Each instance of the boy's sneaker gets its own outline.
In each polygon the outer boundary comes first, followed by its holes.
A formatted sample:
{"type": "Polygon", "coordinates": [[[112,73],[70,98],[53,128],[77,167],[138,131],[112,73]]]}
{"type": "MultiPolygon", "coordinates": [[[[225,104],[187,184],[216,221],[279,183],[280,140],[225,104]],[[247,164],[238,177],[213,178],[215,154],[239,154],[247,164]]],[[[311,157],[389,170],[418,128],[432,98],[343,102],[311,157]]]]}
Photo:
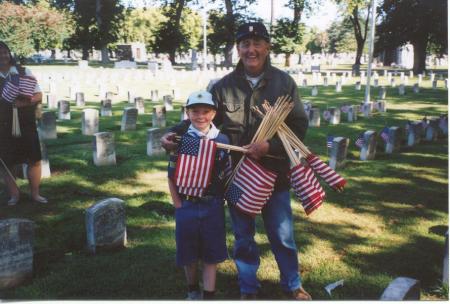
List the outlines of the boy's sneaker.
{"type": "Polygon", "coordinates": [[[192,292],[188,292],[188,294],[186,300],[200,300],[202,299],[202,295],[200,291],[190,291],[192,292]]]}

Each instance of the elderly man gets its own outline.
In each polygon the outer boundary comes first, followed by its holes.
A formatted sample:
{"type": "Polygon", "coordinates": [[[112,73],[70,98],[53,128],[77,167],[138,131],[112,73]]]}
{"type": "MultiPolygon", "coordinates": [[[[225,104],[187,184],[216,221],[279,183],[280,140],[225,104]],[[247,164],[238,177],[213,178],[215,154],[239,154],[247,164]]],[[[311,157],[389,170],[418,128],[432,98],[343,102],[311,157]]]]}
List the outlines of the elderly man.
{"type": "MultiPolygon", "coordinates": [[[[262,211],[262,215],[266,232],[281,275],[280,280],[282,289],[290,298],[300,300],[310,300],[311,296],[302,288],[297,251],[293,233],[293,221],[287,175],[289,168],[289,162],[281,142],[277,136],[267,141],[249,144],[261,120],[250,111],[251,107],[261,105],[265,100],[274,103],[279,96],[290,95],[294,101],[295,106],[285,121],[300,139],[304,138],[308,124],[308,119],[300,102],[296,83],[288,74],[272,66],[270,62],[270,37],[263,23],[253,22],[239,26],[236,39],[240,60],[235,70],[221,79],[212,87],[211,92],[219,110],[214,122],[230,138],[231,144],[248,148],[247,156],[257,160],[266,168],[276,172],[278,176],[273,193],[262,211]],[[266,157],[267,153],[279,158],[266,157]]],[[[238,271],[241,299],[255,299],[260,286],[256,274],[260,264],[259,251],[254,239],[255,231],[255,219],[241,212],[231,204],[229,208],[235,239],[233,255],[238,271]]],[[[172,139],[173,133],[168,133],[162,139],[162,145],[167,149],[174,149],[172,139]]],[[[179,134],[186,126],[182,123],[171,130],[179,134]]],[[[241,155],[233,154],[233,162],[235,166],[241,155]]]]}

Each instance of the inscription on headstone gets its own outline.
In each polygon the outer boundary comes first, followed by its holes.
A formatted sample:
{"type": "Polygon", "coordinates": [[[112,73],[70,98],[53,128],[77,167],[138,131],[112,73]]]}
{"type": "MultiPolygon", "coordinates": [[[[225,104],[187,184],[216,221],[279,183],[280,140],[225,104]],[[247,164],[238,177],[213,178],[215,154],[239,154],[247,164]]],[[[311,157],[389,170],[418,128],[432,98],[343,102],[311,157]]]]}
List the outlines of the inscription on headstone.
{"type": "Polygon", "coordinates": [[[114,138],[114,134],[111,132],[100,132],[94,134],[93,145],[93,160],[95,165],[97,166],[116,165],[116,158],[114,138]]]}
{"type": "Polygon", "coordinates": [[[347,152],[349,143],[349,139],[348,138],[340,137],[335,137],[333,140],[332,146],[330,152],[330,158],[329,163],[330,167],[334,170],[336,170],[342,167],[347,157],[347,152]]]}

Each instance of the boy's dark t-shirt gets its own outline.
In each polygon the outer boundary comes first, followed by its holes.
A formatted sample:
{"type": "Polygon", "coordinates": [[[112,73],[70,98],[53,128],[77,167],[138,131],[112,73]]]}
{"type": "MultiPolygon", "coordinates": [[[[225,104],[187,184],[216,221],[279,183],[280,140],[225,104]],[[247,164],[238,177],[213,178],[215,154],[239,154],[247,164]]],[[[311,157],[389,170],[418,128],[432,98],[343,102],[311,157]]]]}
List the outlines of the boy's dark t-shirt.
{"type": "MultiPolygon", "coordinates": [[[[211,175],[211,182],[206,191],[204,196],[212,195],[217,196],[223,196],[225,188],[225,183],[229,174],[231,173],[231,159],[228,151],[223,149],[217,148],[215,158],[214,164],[211,175]]],[[[168,173],[168,178],[172,179],[174,176],[176,168],[176,164],[178,157],[178,153],[172,153],[169,158],[168,173]]],[[[216,138],[211,139],[217,143],[229,144],[229,139],[225,134],[219,133],[216,138]]],[[[197,136],[190,134],[186,133],[185,135],[190,136],[197,136]]]]}

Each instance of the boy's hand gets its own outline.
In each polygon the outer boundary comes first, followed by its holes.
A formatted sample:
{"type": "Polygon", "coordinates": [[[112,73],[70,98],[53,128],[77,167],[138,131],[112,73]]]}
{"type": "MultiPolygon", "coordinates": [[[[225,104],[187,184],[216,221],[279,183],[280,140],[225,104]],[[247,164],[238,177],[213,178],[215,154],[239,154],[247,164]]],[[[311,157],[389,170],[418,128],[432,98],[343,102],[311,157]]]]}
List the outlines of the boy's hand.
{"type": "Polygon", "coordinates": [[[178,144],[175,141],[175,139],[176,133],[172,132],[170,132],[163,135],[160,140],[162,147],[168,152],[174,151],[178,148],[178,144]]]}

